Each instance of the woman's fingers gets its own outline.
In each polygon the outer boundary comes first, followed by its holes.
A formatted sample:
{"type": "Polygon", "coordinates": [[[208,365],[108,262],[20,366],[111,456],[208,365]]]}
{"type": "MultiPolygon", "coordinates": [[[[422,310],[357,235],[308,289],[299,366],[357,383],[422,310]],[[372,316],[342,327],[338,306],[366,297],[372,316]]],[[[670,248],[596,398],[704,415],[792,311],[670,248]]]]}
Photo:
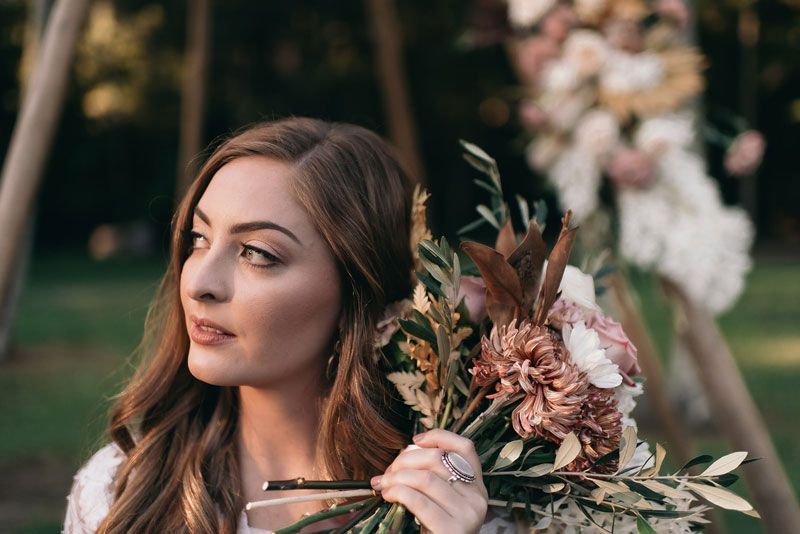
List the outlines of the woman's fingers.
{"type": "Polygon", "coordinates": [[[442,532],[447,532],[446,525],[452,522],[452,517],[440,506],[420,491],[406,485],[396,484],[381,490],[381,495],[383,499],[389,502],[395,502],[403,505],[427,528],[435,533],[442,532]]]}
{"type": "Polygon", "coordinates": [[[410,487],[424,494],[431,499],[450,515],[455,515],[459,512],[458,497],[453,495],[454,491],[449,483],[431,470],[425,469],[413,470],[409,468],[385,474],[381,477],[377,484],[372,486],[377,490],[382,491],[397,485],[402,485],[410,487]]]}
{"type": "Polygon", "coordinates": [[[414,436],[414,443],[419,446],[425,448],[434,448],[446,451],[452,451],[461,455],[472,467],[476,476],[475,484],[485,492],[482,480],[482,473],[480,461],[472,441],[464,437],[451,432],[440,429],[436,429],[414,436]]]}

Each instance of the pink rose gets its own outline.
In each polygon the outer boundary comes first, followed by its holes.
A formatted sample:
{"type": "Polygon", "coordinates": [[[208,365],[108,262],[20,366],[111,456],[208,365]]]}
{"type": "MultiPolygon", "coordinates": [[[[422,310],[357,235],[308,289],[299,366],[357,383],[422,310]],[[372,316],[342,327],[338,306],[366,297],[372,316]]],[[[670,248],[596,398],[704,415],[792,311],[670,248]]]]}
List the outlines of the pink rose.
{"type": "Polygon", "coordinates": [[[483,278],[475,276],[461,276],[459,286],[459,292],[457,298],[458,303],[463,298],[471,321],[477,323],[481,322],[487,315],[485,304],[486,288],[483,278]]]}
{"type": "Polygon", "coordinates": [[[621,147],[614,151],[608,164],[606,170],[612,182],[619,187],[627,187],[646,188],[652,181],[654,172],[653,163],[649,156],[642,151],[636,149],[625,147],[621,147]]]}
{"type": "Polygon", "coordinates": [[[617,365],[625,383],[633,385],[632,377],[640,374],[641,370],[638,364],[637,349],[631,342],[623,330],[621,324],[599,313],[594,313],[587,319],[586,326],[596,331],[600,339],[600,346],[606,350],[606,357],[617,365]]]}
{"type": "Polygon", "coordinates": [[[754,173],[761,163],[766,145],[765,140],[762,134],[754,130],[748,130],[736,137],[726,152],[724,159],[724,165],[728,173],[734,176],[746,176],[754,173]]]}

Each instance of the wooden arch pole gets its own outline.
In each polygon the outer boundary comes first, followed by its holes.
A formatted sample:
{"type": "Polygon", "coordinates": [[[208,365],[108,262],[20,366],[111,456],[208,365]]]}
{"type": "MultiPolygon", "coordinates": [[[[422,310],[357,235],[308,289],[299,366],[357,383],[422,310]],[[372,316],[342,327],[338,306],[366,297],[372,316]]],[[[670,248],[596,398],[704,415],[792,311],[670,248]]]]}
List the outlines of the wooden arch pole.
{"type": "Polygon", "coordinates": [[[14,258],[20,253],[25,240],[25,233],[31,222],[31,213],[61,112],[77,41],[88,11],[90,0],[59,0],[54,6],[47,23],[38,57],[13,132],[0,177],[0,227],[4,233],[0,241],[0,303],[8,299],[15,268],[14,258]]]}
{"type": "Polygon", "coordinates": [[[666,291],[675,299],[682,314],[679,318],[678,333],[695,362],[706,394],[711,404],[717,427],[726,437],[733,448],[748,452],[749,457],[761,459],[742,468],[743,474],[754,499],[756,508],[762,517],[767,531],[777,534],[800,532],[800,508],[795,494],[782,467],[768,430],[744,382],[728,346],[711,314],[703,307],[691,301],[682,290],[670,281],[663,280],[666,291]]]}
{"type": "Polygon", "coordinates": [[[211,15],[211,0],[196,0],[186,2],[187,16],[187,29],[185,57],[183,73],[178,164],[176,186],[176,202],[180,201],[199,168],[197,158],[203,146],[203,124],[210,49],[211,15]]]}
{"type": "Polygon", "coordinates": [[[414,181],[423,184],[425,183],[423,162],[420,154],[414,117],[409,97],[402,52],[402,41],[399,22],[393,0],[365,0],[372,23],[372,31],[375,44],[375,64],[384,98],[384,106],[389,125],[390,137],[398,149],[414,181]]]}

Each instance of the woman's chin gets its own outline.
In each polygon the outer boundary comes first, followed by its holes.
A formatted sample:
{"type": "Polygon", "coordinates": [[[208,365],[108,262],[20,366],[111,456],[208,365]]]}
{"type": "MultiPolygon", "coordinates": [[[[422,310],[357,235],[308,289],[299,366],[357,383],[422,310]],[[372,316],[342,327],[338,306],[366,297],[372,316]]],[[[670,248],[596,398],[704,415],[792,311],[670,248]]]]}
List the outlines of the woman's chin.
{"type": "Polygon", "coordinates": [[[210,354],[204,350],[191,347],[189,352],[187,361],[189,371],[196,379],[211,385],[222,386],[237,386],[242,384],[242,377],[237,377],[237,369],[230,358],[220,358],[219,355],[210,354]]]}

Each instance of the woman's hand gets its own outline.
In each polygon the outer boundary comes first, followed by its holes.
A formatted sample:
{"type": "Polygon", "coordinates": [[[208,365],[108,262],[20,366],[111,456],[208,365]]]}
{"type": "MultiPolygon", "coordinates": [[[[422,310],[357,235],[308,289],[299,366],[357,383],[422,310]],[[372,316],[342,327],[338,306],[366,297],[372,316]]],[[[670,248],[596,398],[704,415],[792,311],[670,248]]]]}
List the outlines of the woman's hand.
{"type": "Polygon", "coordinates": [[[436,429],[414,436],[414,442],[417,447],[409,446],[399,455],[382,476],[373,477],[371,481],[373,488],[381,492],[382,497],[387,501],[401,504],[417,517],[424,527],[436,534],[443,533],[473,534],[479,531],[487,512],[488,494],[482,479],[480,462],[472,441],[449,431],[436,429]],[[477,479],[471,483],[456,481],[449,484],[450,472],[443,463],[441,456],[444,451],[451,451],[459,454],[471,464],[477,479]]]}

